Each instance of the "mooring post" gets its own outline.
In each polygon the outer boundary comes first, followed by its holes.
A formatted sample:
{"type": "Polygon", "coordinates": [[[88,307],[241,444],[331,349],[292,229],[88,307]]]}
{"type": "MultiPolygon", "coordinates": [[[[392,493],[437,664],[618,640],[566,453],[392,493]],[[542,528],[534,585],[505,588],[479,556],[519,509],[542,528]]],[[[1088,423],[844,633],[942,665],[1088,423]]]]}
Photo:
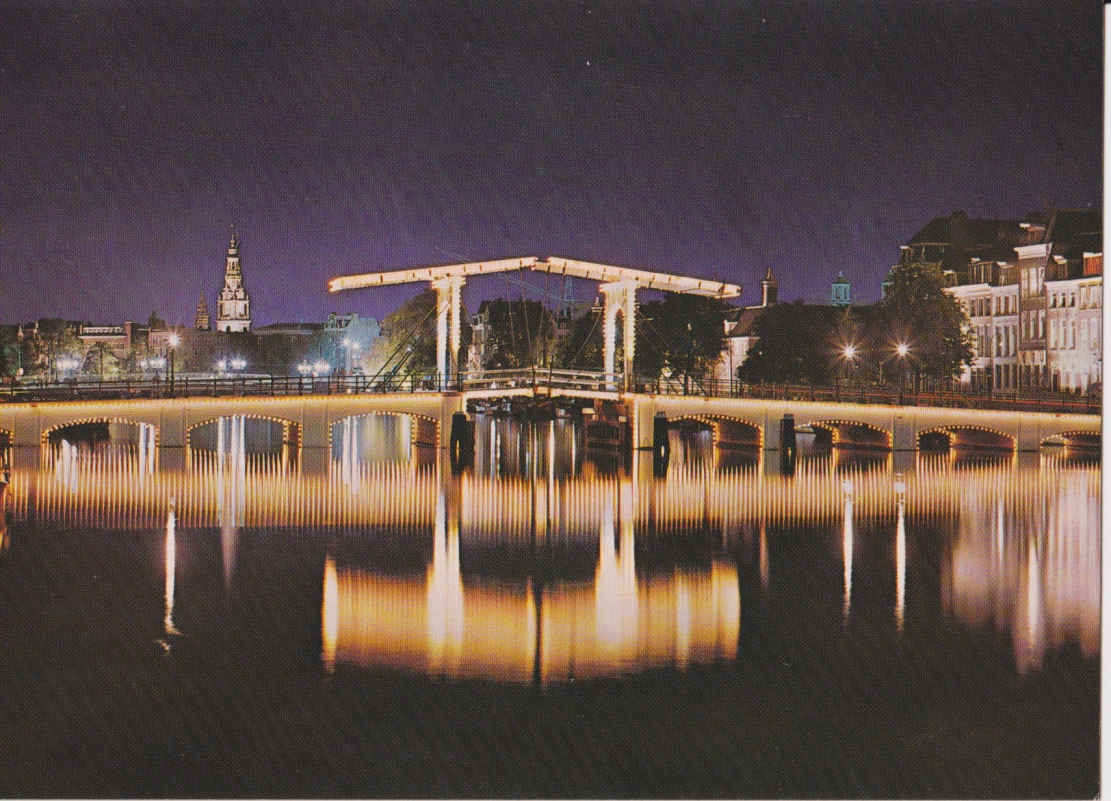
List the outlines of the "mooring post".
{"type": "Polygon", "coordinates": [[[785,475],[793,475],[795,466],[796,448],[796,437],[793,413],[785,413],[782,418],[780,424],[780,463],[781,473],[785,475]]]}
{"type": "Polygon", "coordinates": [[[466,413],[461,411],[453,413],[449,445],[449,452],[452,471],[458,473],[473,462],[474,454],[474,423],[468,420],[466,413]]]}
{"type": "Polygon", "coordinates": [[[658,411],[653,420],[653,472],[656,477],[662,477],[666,476],[669,461],[670,449],[668,430],[668,419],[664,413],[658,411]]]}

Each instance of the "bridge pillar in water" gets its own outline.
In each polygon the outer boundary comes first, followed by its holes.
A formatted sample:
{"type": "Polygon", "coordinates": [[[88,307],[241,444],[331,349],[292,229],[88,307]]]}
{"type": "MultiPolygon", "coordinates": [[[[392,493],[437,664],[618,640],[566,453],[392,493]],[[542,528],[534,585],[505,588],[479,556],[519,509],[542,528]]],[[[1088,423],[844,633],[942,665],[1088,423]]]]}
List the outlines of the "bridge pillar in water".
{"type": "Polygon", "coordinates": [[[474,444],[475,438],[474,421],[468,420],[465,412],[459,411],[452,414],[452,419],[449,446],[449,453],[452,472],[457,473],[462,471],[464,467],[473,464],[474,456],[474,444]]]}
{"type": "Polygon", "coordinates": [[[458,275],[438,279],[430,282],[431,287],[435,290],[437,298],[437,370],[441,389],[446,389],[449,383],[458,378],[458,356],[461,338],[460,316],[461,312],[461,289],[465,282],[463,277],[458,275]]]}
{"type": "Polygon", "coordinates": [[[780,472],[786,475],[793,475],[795,466],[796,448],[796,438],[793,414],[787,413],[781,418],[779,426],[780,472]]]}
{"type": "Polygon", "coordinates": [[[186,425],[184,409],[167,406],[163,409],[160,417],[158,447],[158,464],[160,472],[181,472],[185,470],[186,436],[186,425]]]}
{"type": "Polygon", "coordinates": [[[1008,430],[1004,429],[1005,433],[1012,434],[1015,438],[1015,447],[1018,452],[1035,452],[1040,449],[1041,439],[1039,428],[1035,420],[1019,419],[1014,427],[1018,430],[1008,430]]]}
{"type": "Polygon", "coordinates": [[[892,451],[913,451],[917,449],[917,427],[914,419],[910,418],[903,412],[895,413],[892,429],[892,451]]]}
{"type": "Polygon", "coordinates": [[[603,296],[603,316],[604,370],[607,385],[611,385],[615,369],[616,341],[616,319],[619,312],[623,316],[623,361],[624,389],[628,390],[633,370],[633,363],[635,352],[636,280],[625,280],[601,284],[599,288],[603,296]]]}
{"type": "Polygon", "coordinates": [[[668,419],[664,413],[658,411],[653,419],[653,472],[656,477],[662,477],[666,476],[669,461],[670,451],[668,419]]]}
{"type": "Polygon", "coordinates": [[[301,472],[306,475],[327,475],[331,459],[330,421],[327,410],[324,406],[305,404],[302,413],[301,442],[301,472]]]}

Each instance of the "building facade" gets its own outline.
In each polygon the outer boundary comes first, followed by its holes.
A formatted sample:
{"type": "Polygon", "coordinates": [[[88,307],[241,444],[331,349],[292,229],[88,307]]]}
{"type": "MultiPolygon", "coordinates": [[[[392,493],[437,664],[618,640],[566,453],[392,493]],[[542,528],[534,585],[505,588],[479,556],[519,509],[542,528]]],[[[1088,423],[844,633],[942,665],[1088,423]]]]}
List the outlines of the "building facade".
{"type": "Polygon", "coordinates": [[[979,391],[1012,391],[1030,387],[1083,393],[1102,381],[1102,255],[1099,212],[1090,210],[1056,210],[1044,220],[1038,216],[1024,221],[970,220],[957,212],[953,217],[935,219],[902,248],[902,258],[938,263],[950,284],[945,291],[959,301],[967,316],[975,356],[961,378],[979,391]]]}

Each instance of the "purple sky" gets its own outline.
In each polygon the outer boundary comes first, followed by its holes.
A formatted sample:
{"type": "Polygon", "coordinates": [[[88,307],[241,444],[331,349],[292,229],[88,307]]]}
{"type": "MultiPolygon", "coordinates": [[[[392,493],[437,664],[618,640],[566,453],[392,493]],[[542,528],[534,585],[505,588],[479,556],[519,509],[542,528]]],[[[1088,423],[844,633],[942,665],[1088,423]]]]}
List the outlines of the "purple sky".
{"type": "MultiPolygon", "coordinates": [[[[932,217],[960,208],[975,216],[1010,217],[1050,205],[1097,206],[1100,201],[1102,8],[1098,2],[782,2],[554,2],[458,5],[438,2],[177,4],[8,0],[0,16],[0,323],[50,316],[108,322],[162,313],[170,322],[189,323],[201,292],[214,310],[230,223],[237,225],[255,323],[321,319],[331,310],[382,316],[419,287],[326,294],[325,281],[336,274],[519,255],[556,255],[740,281],[750,303],[769,264],[779,276],[781,298],[825,298],[838,269],[854,283],[854,297],[873,300],[899,245],[932,217]]],[[[468,285],[467,302],[506,292],[503,280],[490,278],[468,285]]]]}

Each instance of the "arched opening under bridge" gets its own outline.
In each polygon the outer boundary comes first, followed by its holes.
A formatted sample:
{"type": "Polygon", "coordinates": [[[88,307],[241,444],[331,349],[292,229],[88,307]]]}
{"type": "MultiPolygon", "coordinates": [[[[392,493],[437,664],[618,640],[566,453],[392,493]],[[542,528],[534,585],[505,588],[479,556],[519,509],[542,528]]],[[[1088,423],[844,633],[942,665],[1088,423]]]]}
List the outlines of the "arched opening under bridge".
{"type": "Polygon", "coordinates": [[[763,430],[759,425],[743,419],[721,415],[687,415],[667,421],[671,458],[680,464],[722,467],[750,467],[759,464],[763,446],[763,430]]]}
{"type": "Polygon", "coordinates": [[[188,428],[186,437],[190,466],[194,468],[226,464],[245,468],[287,470],[296,468],[300,461],[301,427],[297,422],[283,418],[259,415],[226,415],[195,423],[188,428]]]}
{"type": "Polygon", "coordinates": [[[439,438],[438,421],[432,417],[411,413],[389,412],[369,412],[345,417],[334,421],[329,428],[330,455],[333,463],[349,467],[362,464],[407,463],[434,464],[439,438]]]}
{"type": "Polygon", "coordinates": [[[1071,451],[1099,453],[1101,449],[1101,436],[1100,432],[1082,431],[1064,431],[1045,438],[1040,443],[1042,447],[1053,449],[1062,448],[1071,451]]]}
{"type": "Polygon", "coordinates": [[[918,433],[918,450],[929,453],[956,451],[992,453],[1013,453],[1017,447],[1015,437],[997,430],[979,426],[962,425],[931,428],[918,433]]]}
{"type": "Polygon", "coordinates": [[[885,452],[892,450],[892,437],[890,431],[871,424],[853,420],[834,420],[814,420],[799,427],[804,436],[809,428],[813,435],[812,446],[814,450],[823,451],[833,448],[885,452]]]}
{"type": "Polygon", "coordinates": [[[45,460],[49,463],[62,459],[68,463],[94,461],[107,464],[121,465],[131,462],[137,467],[141,466],[145,472],[153,472],[158,442],[158,427],[151,423],[108,417],[97,417],[69,421],[49,427],[42,432],[41,443],[45,460]]]}

